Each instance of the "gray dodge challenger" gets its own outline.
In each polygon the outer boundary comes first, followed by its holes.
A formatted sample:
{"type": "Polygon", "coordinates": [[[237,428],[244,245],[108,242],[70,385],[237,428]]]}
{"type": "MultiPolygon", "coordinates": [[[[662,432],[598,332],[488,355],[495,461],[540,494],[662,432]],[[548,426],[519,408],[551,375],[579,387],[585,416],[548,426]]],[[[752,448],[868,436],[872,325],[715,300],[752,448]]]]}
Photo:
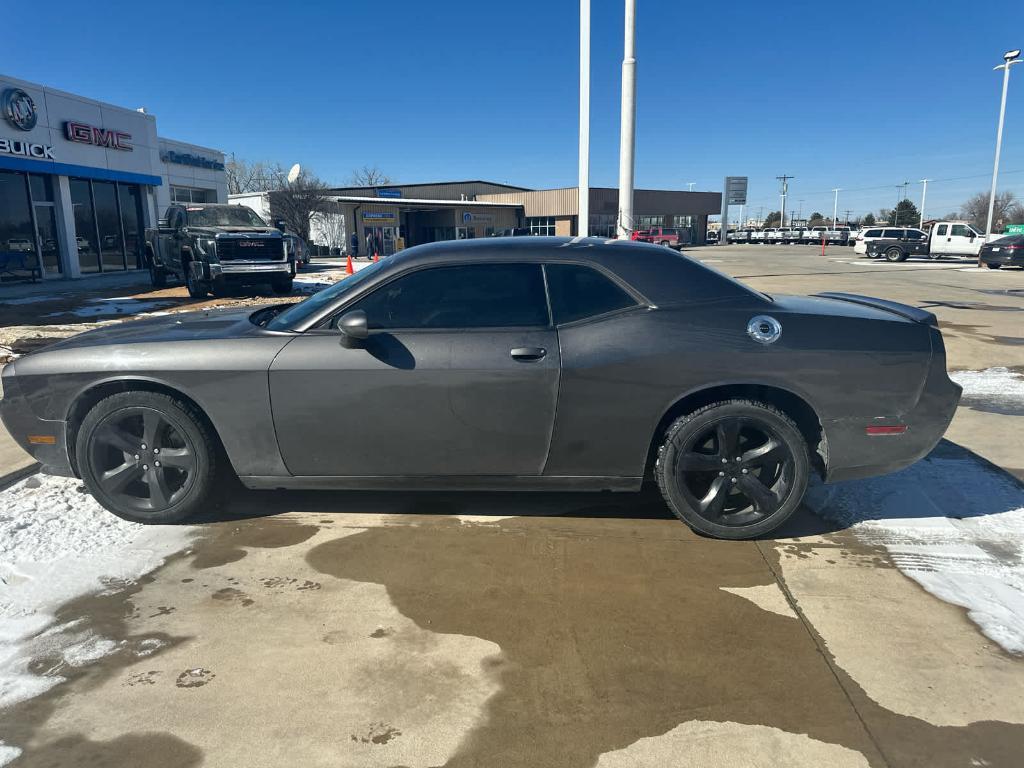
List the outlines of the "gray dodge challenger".
{"type": "Polygon", "coordinates": [[[185,313],[126,322],[79,335],[20,358],[3,371],[2,418],[12,436],[52,473],[80,477],[97,500],[114,514],[137,522],[168,523],[184,520],[208,504],[220,471],[233,471],[249,488],[382,489],[638,490],[646,478],[656,480],[672,512],[706,535],[735,539],[761,536],[783,523],[799,505],[812,471],[828,482],[893,472],[925,456],[945,433],[961,393],[947,375],[943,341],[932,313],[894,302],[837,292],[805,297],[761,294],[683,254],[653,244],[586,238],[517,237],[435,243],[405,250],[296,304],[185,313]]]}

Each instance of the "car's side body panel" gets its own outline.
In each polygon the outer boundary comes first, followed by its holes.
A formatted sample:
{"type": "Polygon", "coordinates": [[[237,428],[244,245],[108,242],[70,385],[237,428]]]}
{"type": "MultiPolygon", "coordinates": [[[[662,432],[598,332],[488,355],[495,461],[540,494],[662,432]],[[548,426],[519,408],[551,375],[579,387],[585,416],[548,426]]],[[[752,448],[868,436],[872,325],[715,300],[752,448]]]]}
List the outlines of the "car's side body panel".
{"type": "Polygon", "coordinates": [[[287,344],[270,369],[271,398],[281,451],[290,473],[300,476],[540,475],[545,462],[558,392],[559,362],[557,339],[553,330],[484,329],[477,331],[401,331],[373,333],[361,347],[345,348],[337,331],[311,332],[287,344]],[[546,350],[541,360],[513,360],[511,349],[534,348],[546,350]]]}

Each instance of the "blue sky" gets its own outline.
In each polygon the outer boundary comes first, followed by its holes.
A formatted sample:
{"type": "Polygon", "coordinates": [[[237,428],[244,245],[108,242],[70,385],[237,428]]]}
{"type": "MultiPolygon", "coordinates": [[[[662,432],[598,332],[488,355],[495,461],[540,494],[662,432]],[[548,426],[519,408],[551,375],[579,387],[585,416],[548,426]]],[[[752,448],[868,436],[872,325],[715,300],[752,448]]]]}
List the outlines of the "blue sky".
{"type": "MultiPolygon", "coordinates": [[[[24,32],[5,36],[2,68],[11,75],[122,105],[148,107],[162,135],[219,148],[247,159],[304,164],[329,182],[344,182],[354,167],[377,164],[399,182],[481,178],[540,188],[576,183],[578,4],[572,0],[329,2],[218,1],[197,6],[156,3],[49,3],[43,22],[38,8],[22,0],[5,8],[6,28],[24,32]]],[[[693,3],[676,0],[638,0],[637,187],[720,189],[724,174],[749,175],[751,211],[778,207],[776,174],[792,174],[790,206],[831,213],[833,187],[841,187],[840,208],[861,212],[894,203],[897,184],[910,180],[909,197],[919,200],[921,178],[953,179],[929,185],[929,213],[943,214],[989,183],[1002,74],[991,71],[1006,49],[1024,46],[1024,2],[992,0],[970,7],[950,0],[840,3],[693,3]]],[[[593,0],[592,184],[616,187],[623,3],[593,0]]],[[[1024,71],[1021,64],[1012,76],[1000,184],[1024,197],[1024,71]]]]}

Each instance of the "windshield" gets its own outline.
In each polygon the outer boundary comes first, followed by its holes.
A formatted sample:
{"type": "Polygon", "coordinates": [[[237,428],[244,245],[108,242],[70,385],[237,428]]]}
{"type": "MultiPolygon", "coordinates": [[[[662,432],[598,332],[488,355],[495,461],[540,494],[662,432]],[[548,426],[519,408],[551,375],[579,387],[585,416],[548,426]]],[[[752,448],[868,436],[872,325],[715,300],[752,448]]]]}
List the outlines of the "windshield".
{"type": "Polygon", "coordinates": [[[344,293],[356,288],[381,271],[387,262],[380,261],[363,268],[355,274],[331,286],[290,307],[273,318],[265,326],[268,330],[279,331],[293,330],[328,306],[344,293]]]}
{"type": "Polygon", "coordinates": [[[266,222],[252,210],[248,207],[235,205],[217,205],[219,206],[193,207],[187,207],[188,226],[248,226],[267,227],[266,222]]]}

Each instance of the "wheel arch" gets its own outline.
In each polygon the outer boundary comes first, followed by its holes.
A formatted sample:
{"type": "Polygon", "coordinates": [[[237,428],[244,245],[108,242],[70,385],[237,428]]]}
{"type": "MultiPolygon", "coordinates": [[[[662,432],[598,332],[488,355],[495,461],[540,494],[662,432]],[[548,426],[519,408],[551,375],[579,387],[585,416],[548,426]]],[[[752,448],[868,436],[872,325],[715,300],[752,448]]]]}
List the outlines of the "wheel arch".
{"type": "Polygon", "coordinates": [[[122,392],[143,391],[164,394],[186,402],[194,408],[209,430],[221,455],[230,461],[216,427],[201,404],[193,398],[179,389],[159,380],[141,377],[128,377],[95,382],[77,394],[72,400],[66,415],[66,443],[71,467],[77,477],[81,476],[77,463],[76,446],[79,429],[85,417],[94,406],[108,396],[122,392]]]}
{"type": "Polygon", "coordinates": [[[818,413],[805,398],[794,392],[777,386],[753,383],[730,383],[703,388],[689,393],[679,398],[664,412],[654,432],[649,448],[645,466],[645,477],[651,476],[659,448],[668,429],[675,420],[702,407],[719,401],[733,399],[747,399],[766,403],[779,409],[794,421],[807,442],[813,468],[824,478],[828,462],[828,447],[827,436],[818,413]]]}

